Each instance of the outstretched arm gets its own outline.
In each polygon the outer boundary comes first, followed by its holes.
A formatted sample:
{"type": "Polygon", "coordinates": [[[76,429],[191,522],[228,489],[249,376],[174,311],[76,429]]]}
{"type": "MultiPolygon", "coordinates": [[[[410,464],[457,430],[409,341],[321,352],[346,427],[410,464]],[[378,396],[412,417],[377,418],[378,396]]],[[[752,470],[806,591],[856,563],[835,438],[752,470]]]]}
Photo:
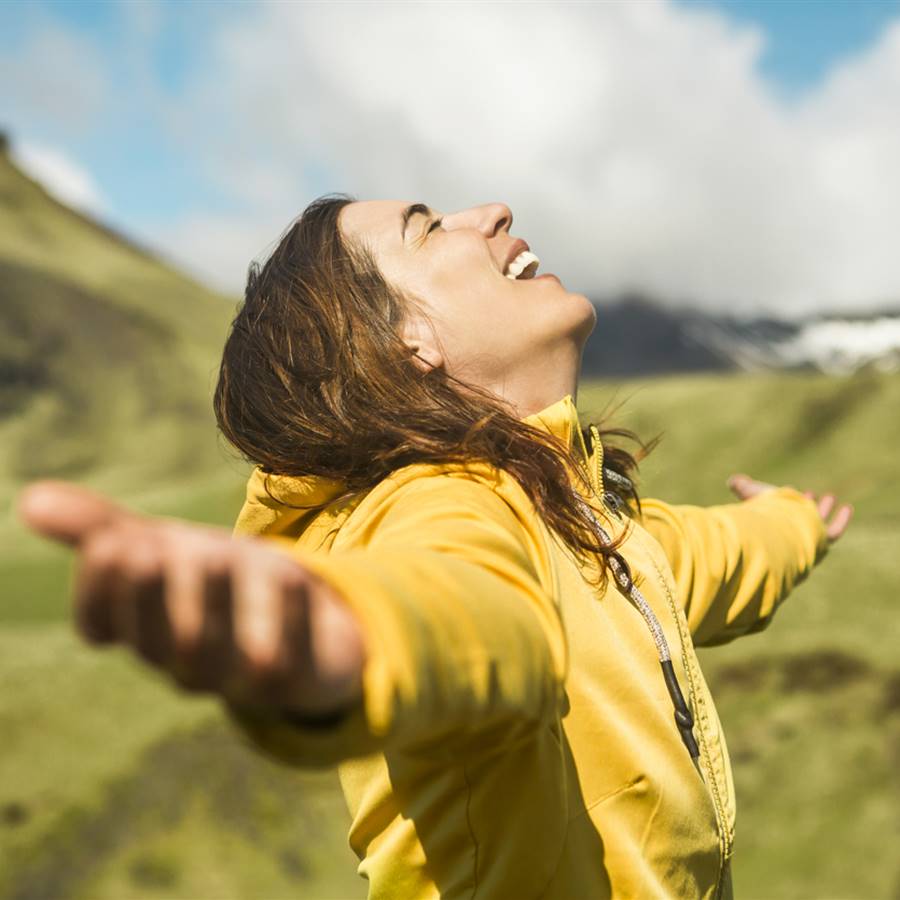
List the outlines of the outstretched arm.
{"type": "Polygon", "coordinates": [[[75,624],[81,636],[91,644],[127,646],[146,662],[168,673],[182,689],[217,693],[232,702],[314,718],[351,707],[360,700],[364,651],[360,629],[348,607],[328,584],[290,559],[270,542],[243,537],[235,539],[227,530],[174,519],[139,515],[90,490],[71,483],[46,481],[31,484],[19,495],[18,512],[24,523],[38,533],[72,547],[78,557],[73,595],[75,624]]]}
{"type": "Polygon", "coordinates": [[[726,643],[741,635],[757,632],[768,626],[779,604],[800,583],[846,529],[853,511],[847,503],[837,506],[832,493],[817,498],[810,492],[801,492],[790,486],[777,487],[740,474],[730,477],[728,485],[743,502],[707,507],[668,504],[652,497],[642,501],[644,526],[659,541],[673,569],[678,590],[678,601],[684,610],[696,646],[710,646],[726,643]]]}
{"type": "Polygon", "coordinates": [[[263,749],[295,764],[320,765],[372,752],[390,745],[447,747],[474,734],[492,734],[487,744],[498,749],[555,717],[565,676],[565,636],[557,607],[535,566],[534,536],[492,488],[465,478],[419,478],[387,492],[352,547],[328,553],[300,549],[289,540],[251,537],[182,521],[138,515],[76,485],[46,482],[28,487],[19,500],[20,515],[36,532],[71,545],[80,555],[75,601],[78,629],[91,642],[124,644],[186,688],[219,694],[236,720],[263,749]]]}

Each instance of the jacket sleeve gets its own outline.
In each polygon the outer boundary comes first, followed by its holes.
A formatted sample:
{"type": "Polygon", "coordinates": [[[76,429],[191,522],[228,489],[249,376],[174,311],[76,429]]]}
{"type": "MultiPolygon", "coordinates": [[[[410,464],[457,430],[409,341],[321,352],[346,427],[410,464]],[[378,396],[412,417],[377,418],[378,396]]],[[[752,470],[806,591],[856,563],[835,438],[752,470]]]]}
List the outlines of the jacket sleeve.
{"type": "Polygon", "coordinates": [[[656,499],[642,499],[642,524],[657,539],[672,567],[678,591],[677,601],[683,609],[696,646],[712,646],[727,643],[739,636],[764,630],[771,622],[777,608],[795,586],[803,580],[828,549],[827,535],[815,502],[792,487],[778,487],[744,501],[716,506],[671,505],[656,499]]]}
{"type": "Polygon", "coordinates": [[[286,538],[276,538],[277,545],[330,583],[354,611],[362,627],[367,657],[364,665],[362,702],[335,726],[314,727],[231,708],[232,717],[262,749],[293,765],[326,765],[396,746],[442,752],[467,737],[491,732],[490,743],[500,749],[554,715],[562,699],[566,664],[566,642],[557,604],[542,583],[535,564],[534,533],[522,523],[509,505],[485,483],[458,477],[419,477],[396,488],[367,512],[349,545],[323,553],[298,546],[286,538]]]}

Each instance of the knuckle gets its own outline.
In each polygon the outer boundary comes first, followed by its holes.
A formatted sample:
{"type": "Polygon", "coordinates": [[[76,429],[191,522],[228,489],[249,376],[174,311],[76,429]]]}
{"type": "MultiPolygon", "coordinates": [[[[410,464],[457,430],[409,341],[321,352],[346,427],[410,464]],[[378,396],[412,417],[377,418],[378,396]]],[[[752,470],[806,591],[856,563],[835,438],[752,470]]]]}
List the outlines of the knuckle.
{"type": "Polygon", "coordinates": [[[242,653],[245,671],[250,680],[264,682],[277,677],[278,665],[275,655],[266,649],[256,648],[244,648],[242,653]]]}
{"type": "Polygon", "coordinates": [[[86,544],[83,551],[83,558],[85,563],[94,568],[109,568],[120,558],[122,551],[122,543],[121,536],[118,532],[111,530],[105,530],[91,537],[86,544]]]}
{"type": "Polygon", "coordinates": [[[282,654],[256,650],[243,653],[243,673],[247,682],[252,690],[259,695],[276,700],[283,695],[290,680],[290,667],[282,654]]]}
{"type": "Polygon", "coordinates": [[[196,632],[187,632],[178,628],[173,636],[173,650],[179,664],[187,668],[191,668],[202,662],[204,655],[204,645],[201,634],[196,632]]]}
{"type": "Polygon", "coordinates": [[[229,582],[231,577],[231,569],[230,560],[225,556],[219,553],[211,553],[204,562],[204,571],[206,580],[210,583],[219,585],[229,582]]]}
{"type": "Polygon", "coordinates": [[[126,569],[129,576],[138,586],[149,587],[161,584],[163,580],[163,574],[157,554],[146,547],[137,547],[129,554],[126,565],[126,569]]]}
{"type": "Polygon", "coordinates": [[[304,592],[311,588],[315,582],[315,578],[306,570],[297,564],[288,561],[288,565],[284,566],[279,574],[280,583],[284,589],[294,592],[304,592]]]}

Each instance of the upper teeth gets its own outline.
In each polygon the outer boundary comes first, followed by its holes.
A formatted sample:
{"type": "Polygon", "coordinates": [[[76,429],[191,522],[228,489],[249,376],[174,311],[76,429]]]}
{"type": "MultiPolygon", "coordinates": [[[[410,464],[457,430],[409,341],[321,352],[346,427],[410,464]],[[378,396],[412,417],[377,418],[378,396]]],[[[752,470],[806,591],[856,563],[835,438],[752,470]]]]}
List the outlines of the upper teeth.
{"type": "Polygon", "coordinates": [[[506,273],[506,277],[512,280],[520,278],[526,279],[534,277],[540,262],[538,257],[534,254],[526,250],[517,255],[510,264],[506,273]]]}

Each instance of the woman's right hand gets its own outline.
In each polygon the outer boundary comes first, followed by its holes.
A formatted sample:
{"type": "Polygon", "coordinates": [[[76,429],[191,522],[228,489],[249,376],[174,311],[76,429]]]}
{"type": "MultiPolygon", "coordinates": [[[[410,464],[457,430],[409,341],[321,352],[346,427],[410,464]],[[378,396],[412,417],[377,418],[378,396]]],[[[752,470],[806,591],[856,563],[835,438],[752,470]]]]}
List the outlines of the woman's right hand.
{"type": "Polygon", "coordinates": [[[35,532],[73,547],[79,556],[74,588],[74,610],[77,630],[92,644],[125,643],[150,664],[169,673],[185,690],[217,693],[234,705],[302,716],[326,715],[349,708],[360,700],[364,651],[361,631],[351,611],[329,585],[290,556],[261,538],[234,536],[229,531],[170,518],[145,516],[126,509],[99,494],[69,482],[41,481],[25,487],[18,499],[19,517],[35,532]]]}

